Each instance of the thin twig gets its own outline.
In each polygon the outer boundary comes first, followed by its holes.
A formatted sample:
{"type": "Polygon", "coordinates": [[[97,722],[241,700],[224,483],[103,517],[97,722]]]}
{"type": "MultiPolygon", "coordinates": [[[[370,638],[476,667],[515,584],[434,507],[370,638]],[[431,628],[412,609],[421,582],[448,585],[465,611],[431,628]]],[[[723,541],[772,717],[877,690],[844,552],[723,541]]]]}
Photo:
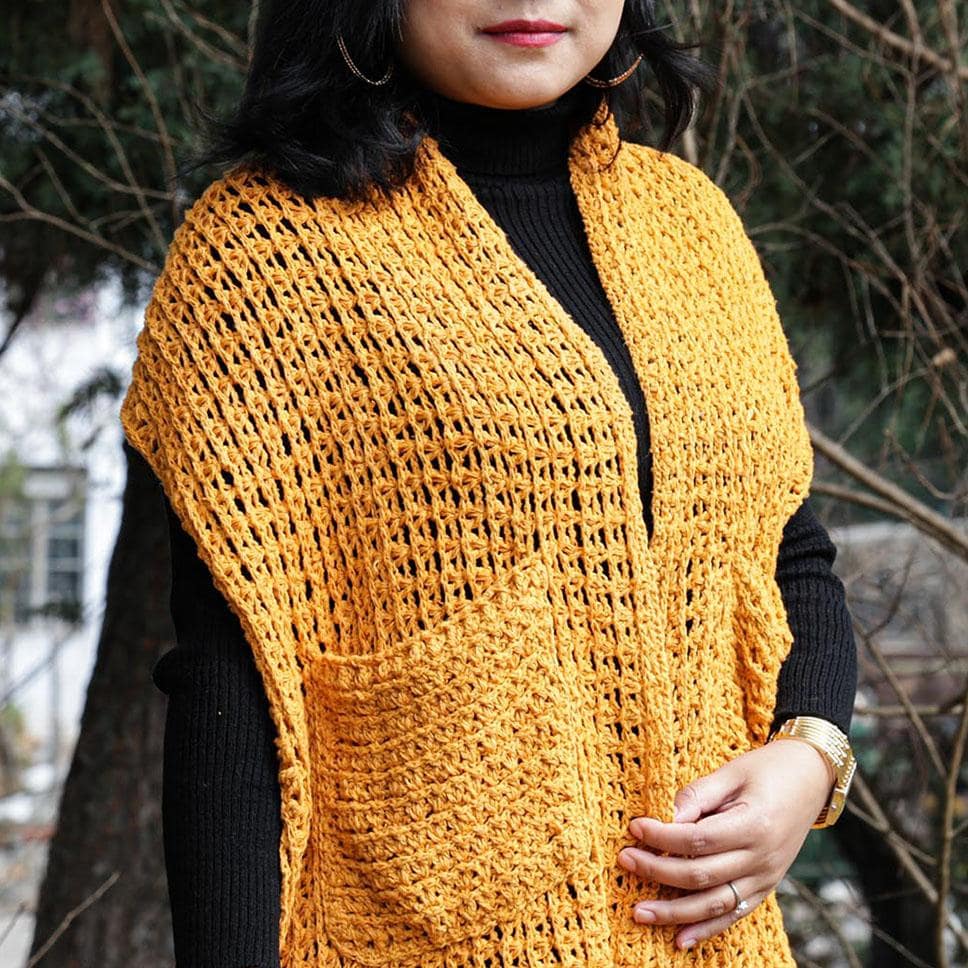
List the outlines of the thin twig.
{"type": "Polygon", "coordinates": [[[923,45],[916,46],[909,40],[893,32],[844,0],[826,0],[829,4],[846,17],[865,29],[869,33],[887,45],[912,57],[920,57],[939,70],[949,74],[954,74],[960,78],[968,78],[968,66],[953,65],[949,60],[923,45]]]}
{"type": "Polygon", "coordinates": [[[949,963],[945,942],[945,929],[947,924],[951,877],[951,867],[954,832],[954,811],[958,796],[958,784],[963,762],[968,734],[968,687],[962,697],[962,712],[953,746],[941,814],[941,834],[937,870],[937,885],[938,897],[935,924],[935,950],[939,968],[948,968],[949,963]]]}
{"type": "Polygon", "coordinates": [[[792,877],[788,877],[801,898],[805,900],[819,917],[824,921],[839,943],[842,952],[851,968],[863,968],[862,964],[855,951],[840,926],[820,898],[798,879],[792,877]]]}
{"type": "Polygon", "coordinates": [[[897,717],[906,717],[910,710],[914,710],[919,716],[956,716],[962,713],[964,707],[959,703],[950,707],[931,705],[924,706],[913,704],[909,706],[903,705],[855,706],[854,713],[859,716],[897,717]]]}
{"type": "Polygon", "coordinates": [[[896,508],[896,515],[908,521],[964,561],[968,561],[968,535],[947,518],[937,513],[895,484],[865,465],[811,423],[809,433],[814,447],[835,465],[872,491],[875,495],[896,508]]]}
{"type": "Polygon", "coordinates": [[[873,635],[864,633],[865,644],[876,662],[883,676],[898,697],[927,752],[933,767],[940,778],[944,778],[948,772],[935,742],[923,720],[914,707],[907,693],[901,684],[879,646],[875,643],[873,635]]]}
{"type": "Polygon", "coordinates": [[[111,252],[152,274],[158,274],[160,267],[144,259],[140,256],[100,235],[89,232],[74,224],[54,214],[38,209],[29,203],[20,191],[4,177],[0,175],[0,187],[9,192],[20,208],[20,212],[7,213],[0,215],[0,223],[30,220],[44,222],[78,237],[87,242],[111,252]]]}
{"type": "MultiPolygon", "coordinates": [[[[889,846],[902,867],[922,893],[932,905],[937,904],[937,890],[913,859],[904,839],[895,829],[858,768],[852,784],[852,795],[856,791],[856,795],[863,803],[874,822],[871,826],[883,836],[885,843],[889,846]]],[[[946,912],[946,924],[956,935],[962,943],[968,947],[968,936],[953,912],[946,912]]]]}
{"type": "Polygon", "coordinates": [[[120,871],[113,871],[109,876],[97,889],[74,908],[67,913],[56,928],[40,948],[27,961],[25,968],[32,968],[43,958],[69,926],[73,920],[94,903],[120,878],[120,871]]]}
{"type": "Polygon", "coordinates": [[[137,77],[143,93],[151,111],[157,129],[162,138],[162,157],[167,182],[171,190],[172,224],[177,226],[180,221],[176,187],[177,175],[175,159],[170,146],[172,143],[162,111],[152,88],[141,66],[130,47],[111,7],[110,0],[101,0],[101,7],[117,42],[130,67],[137,77]]]}
{"type": "Polygon", "coordinates": [[[246,66],[244,60],[233,54],[220,50],[198,35],[180,18],[169,0],[161,0],[161,4],[166,14],[165,18],[154,16],[159,21],[169,23],[182,36],[198,50],[214,62],[219,63],[239,73],[243,72],[246,66]]]}

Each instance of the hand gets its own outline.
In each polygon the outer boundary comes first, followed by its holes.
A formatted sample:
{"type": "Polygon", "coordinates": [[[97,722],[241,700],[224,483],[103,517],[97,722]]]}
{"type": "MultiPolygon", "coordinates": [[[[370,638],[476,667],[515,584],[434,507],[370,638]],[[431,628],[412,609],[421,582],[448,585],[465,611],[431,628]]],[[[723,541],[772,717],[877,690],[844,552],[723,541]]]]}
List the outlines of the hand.
{"type": "Polygon", "coordinates": [[[741,899],[747,900],[750,910],[776,888],[799,852],[814,821],[829,798],[837,774],[816,748],[803,741],[782,739],[741,754],[708,775],[697,778],[676,794],[674,823],[646,817],[633,818],[628,830],[643,847],[626,847],[619,853],[619,863],[643,878],[695,891],[671,900],[648,900],[636,905],[632,916],[642,924],[684,923],[686,927],[676,935],[675,942],[682,950],[727,929],[744,912],[735,912],[736,899],[727,882],[732,881],[741,899]],[[677,857],[659,856],[663,851],[681,855],[677,857]]]}

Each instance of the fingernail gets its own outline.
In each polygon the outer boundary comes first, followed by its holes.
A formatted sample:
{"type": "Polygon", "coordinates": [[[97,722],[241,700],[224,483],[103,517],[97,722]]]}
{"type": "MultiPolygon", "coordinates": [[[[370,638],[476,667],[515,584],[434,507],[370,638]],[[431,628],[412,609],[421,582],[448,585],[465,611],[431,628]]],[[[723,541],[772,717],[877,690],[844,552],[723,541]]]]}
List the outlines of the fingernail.
{"type": "Polygon", "coordinates": [[[641,839],[643,835],[642,827],[638,819],[636,819],[631,821],[628,828],[632,836],[637,839],[641,839]]]}
{"type": "Polygon", "coordinates": [[[696,943],[696,938],[690,938],[683,941],[681,945],[682,949],[687,949],[693,947],[696,943]]]}
{"type": "Polygon", "coordinates": [[[624,851],[621,851],[618,856],[618,861],[622,867],[629,871],[634,872],[635,870],[635,864],[634,860],[630,854],[624,851]]]}
{"type": "Polygon", "coordinates": [[[647,908],[636,908],[634,914],[636,920],[642,922],[653,922],[656,920],[656,916],[655,912],[647,908]]]}

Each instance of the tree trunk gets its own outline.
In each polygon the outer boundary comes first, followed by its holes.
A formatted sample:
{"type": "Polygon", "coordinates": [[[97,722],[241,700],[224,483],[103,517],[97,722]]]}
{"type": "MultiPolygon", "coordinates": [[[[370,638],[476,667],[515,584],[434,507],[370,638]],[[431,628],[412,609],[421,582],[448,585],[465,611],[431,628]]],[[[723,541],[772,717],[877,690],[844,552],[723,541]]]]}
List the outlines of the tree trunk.
{"type": "Polygon", "coordinates": [[[170,574],[167,533],[159,484],[141,455],[124,443],[128,466],[121,523],[109,570],[103,626],[74,756],[63,790],[56,832],[52,840],[39,900],[31,953],[42,968],[160,968],[173,962],[170,917],[164,867],[161,814],[161,775],[166,699],[149,678],[153,661],[168,647],[173,635],[167,601],[170,574]]]}

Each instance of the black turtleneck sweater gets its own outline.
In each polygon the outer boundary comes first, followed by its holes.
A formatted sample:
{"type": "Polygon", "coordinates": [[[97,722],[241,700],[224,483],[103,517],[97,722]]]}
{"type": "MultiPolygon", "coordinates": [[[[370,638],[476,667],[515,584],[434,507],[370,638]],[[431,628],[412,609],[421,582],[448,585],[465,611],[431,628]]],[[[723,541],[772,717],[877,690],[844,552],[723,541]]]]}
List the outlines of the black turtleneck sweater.
{"type": "MultiPolygon", "coordinates": [[[[178,641],[151,670],[154,683],[169,696],[164,749],[163,804],[165,855],[178,968],[273,968],[278,965],[280,803],[273,726],[265,693],[240,626],[166,500],[172,551],[171,612],[178,641]]],[[[651,534],[651,470],[648,420],[643,395],[627,349],[587,249],[582,220],[568,179],[567,150],[571,137],[597,104],[598,92],[582,83],[551,105],[516,112],[453,101],[426,91],[419,107],[446,156],[551,293],[598,344],[615,371],[631,405],[638,439],[639,477],[647,526],[651,534]]],[[[837,552],[807,500],[785,527],[776,573],[795,643],[780,673],[774,723],[798,714],[823,716],[849,732],[857,677],[855,646],[841,582],[830,569],[837,552]]]]}

